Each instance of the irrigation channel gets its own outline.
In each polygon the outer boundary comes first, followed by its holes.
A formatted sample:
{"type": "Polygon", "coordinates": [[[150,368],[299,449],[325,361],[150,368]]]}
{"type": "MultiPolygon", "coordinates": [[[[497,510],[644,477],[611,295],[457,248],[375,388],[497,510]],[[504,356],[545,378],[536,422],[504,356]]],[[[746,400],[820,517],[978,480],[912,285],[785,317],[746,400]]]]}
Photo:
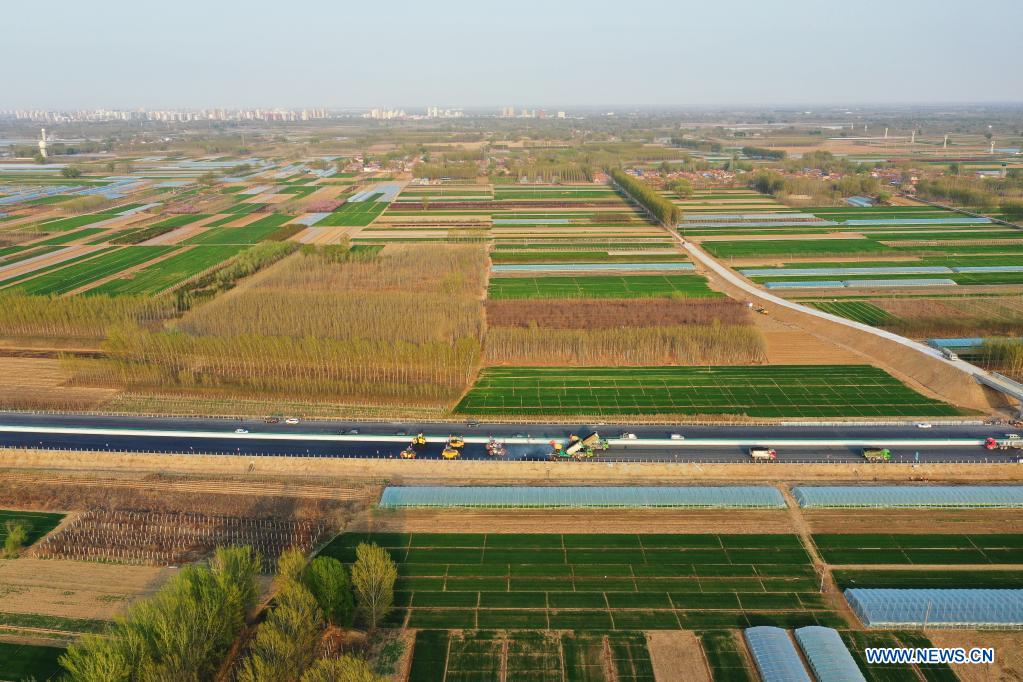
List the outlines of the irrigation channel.
{"type": "Polygon", "coordinates": [[[552,439],[566,443],[570,433],[587,434],[596,431],[609,440],[610,448],[594,457],[594,461],[749,463],[749,447],[764,446],[778,450],[778,463],[863,462],[862,447],[890,448],[892,463],[1001,463],[1018,461],[1023,451],[987,451],[981,446],[986,437],[1003,437],[1010,427],[972,422],[921,424],[910,423],[739,425],[582,425],[455,422],[447,423],[305,421],[295,424],[252,419],[189,418],[23,413],[1,413],[0,418],[0,447],[91,451],[350,458],[397,458],[416,433],[426,433],[427,441],[417,457],[438,460],[450,434],[462,435],[466,443],[459,459],[488,460],[485,444],[491,436],[506,444],[505,460],[547,460],[552,439]]]}

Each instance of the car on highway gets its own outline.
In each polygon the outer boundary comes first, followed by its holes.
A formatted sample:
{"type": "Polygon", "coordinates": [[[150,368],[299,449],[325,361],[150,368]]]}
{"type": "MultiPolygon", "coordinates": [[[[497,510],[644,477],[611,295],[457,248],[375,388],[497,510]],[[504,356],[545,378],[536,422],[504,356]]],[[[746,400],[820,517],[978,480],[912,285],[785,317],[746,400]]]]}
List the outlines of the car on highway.
{"type": "Polygon", "coordinates": [[[268,424],[276,424],[280,422],[280,419],[276,417],[269,417],[264,419],[264,422],[268,424]]]}
{"type": "Polygon", "coordinates": [[[920,429],[928,429],[932,428],[932,424],[927,422],[918,422],[920,423],[916,423],[916,427],[920,429]]]}
{"type": "Polygon", "coordinates": [[[236,434],[248,434],[249,432],[247,429],[243,428],[238,428],[233,432],[236,434]]]}
{"type": "Polygon", "coordinates": [[[466,426],[470,428],[475,428],[479,426],[479,422],[477,421],[466,421],[466,426]]]}
{"type": "Polygon", "coordinates": [[[684,440],[685,436],[679,433],[672,433],[668,435],[671,440],[684,440]]]}
{"type": "Polygon", "coordinates": [[[345,431],[343,435],[359,435],[359,430],[357,429],[350,429],[346,431],[345,431]]]}
{"type": "Polygon", "coordinates": [[[622,440],[635,440],[638,438],[636,434],[630,432],[626,432],[621,434],[619,438],[622,440]]]}
{"type": "Polygon", "coordinates": [[[290,417],[285,420],[285,423],[291,425],[298,424],[300,420],[294,417],[290,417]]]}

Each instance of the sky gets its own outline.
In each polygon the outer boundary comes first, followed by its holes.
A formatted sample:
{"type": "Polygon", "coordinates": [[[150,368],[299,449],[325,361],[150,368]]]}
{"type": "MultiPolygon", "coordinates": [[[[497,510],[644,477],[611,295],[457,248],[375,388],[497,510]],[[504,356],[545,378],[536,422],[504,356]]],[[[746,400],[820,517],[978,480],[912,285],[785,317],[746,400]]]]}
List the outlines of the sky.
{"type": "Polygon", "coordinates": [[[45,4],[7,1],[0,10],[4,30],[0,39],[0,109],[271,107],[548,106],[679,107],[1023,102],[1023,57],[1020,52],[1023,0],[861,0],[855,3],[820,0],[617,0],[435,0],[354,2],[350,0],[179,0],[163,3],[134,0],[54,0],[45,4]]]}

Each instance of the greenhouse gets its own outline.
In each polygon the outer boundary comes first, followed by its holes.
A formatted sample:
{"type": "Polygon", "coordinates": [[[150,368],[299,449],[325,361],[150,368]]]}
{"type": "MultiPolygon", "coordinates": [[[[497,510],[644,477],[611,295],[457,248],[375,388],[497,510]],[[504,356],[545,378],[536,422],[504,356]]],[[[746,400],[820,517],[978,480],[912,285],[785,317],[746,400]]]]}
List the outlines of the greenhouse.
{"type": "Polygon", "coordinates": [[[763,682],[812,682],[793,643],[786,630],[771,626],[757,626],[745,629],[744,635],[763,682]]]}
{"type": "Polygon", "coordinates": [[[817,626],[808,626],[794,630],[795,638],[818,682],[866,682],[865,678],[838,632],[834,629],[817,626]]]}
{"type": "Polygon", "coordinates": [[[768,486],[733,486],[715,487],[695,486],[673,487],[639,487],[565,486],[545,487],[515,486],[389,486],[384,489],[379,505],[383,508],[430,507],[521,508],[586,508],[590,507],[645,508],[665,507],[686,508],[785,508],[784,500],[778,489],[768,486]]]}
{"type": "Polygon", "coordinates": [[[985,629],[1023,629],[1023,589],[874,589],[852,588],[844,591],[847,602],[862,622],[871,628],[912,628],[933,629],[938,628],[985,629]]]}
{"type": "Polygon", "coordinates": [[[850,508],[864,507],[883,508],[1023,508],[1023,486],[976,486],[972,485],[954,486],[894,486],[797,486],[791,491],[802,508],[825,508],[829,507],[850,508]]]}

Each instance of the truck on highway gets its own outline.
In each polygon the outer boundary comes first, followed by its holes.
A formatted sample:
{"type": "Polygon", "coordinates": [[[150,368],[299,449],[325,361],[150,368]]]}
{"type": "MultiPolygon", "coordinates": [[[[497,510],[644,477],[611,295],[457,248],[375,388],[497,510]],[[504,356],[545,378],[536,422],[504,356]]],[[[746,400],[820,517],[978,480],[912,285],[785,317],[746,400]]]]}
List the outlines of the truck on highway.
{"type": "Polygon", "coordinates": [[[891,452],[888,448],[872,447],[867,447],[862,449],[862,456],[869,462],[889,462],[891,459],[891,452]]]}
{"type": "Polygon", "coordinates": [[[759,446],[749,448],[749,455],[752,460],[757,461],[773,461],[777,459],[777,453],[775,449],[769,447],[759,446]]]}
{"type": "Polygon", "coordinates": [[[985,440],[984,447],[989,450],[993,450],[998,449],[1003,450],[1016,449],[1023,450],[1023,437],[1017,434],[1005,434],[1005,438],[998,438],[990,437],[985,440]]]}
{"type": "Polygon", "coordinates": [[[584,437],[574,434],[570,435],[567,446],[556,440],[549,441],[552,447],[550,458],[555,459],[569,458],[579,460],[593,457],[598,450],[607,450],[609,446],[608,442],[600,437],[596,431],[584,437]]]}

